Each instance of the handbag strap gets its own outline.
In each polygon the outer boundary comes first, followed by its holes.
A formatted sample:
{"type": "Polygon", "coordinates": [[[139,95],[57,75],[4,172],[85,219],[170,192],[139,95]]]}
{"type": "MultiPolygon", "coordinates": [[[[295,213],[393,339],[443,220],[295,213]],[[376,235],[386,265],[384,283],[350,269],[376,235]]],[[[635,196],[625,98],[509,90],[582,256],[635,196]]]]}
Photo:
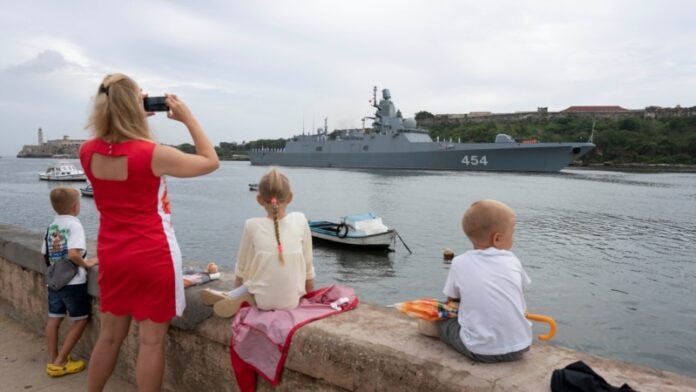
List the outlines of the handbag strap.
{"type": "MultiPolygon", "coordinates": [[[[49,251],[49,243],[48,238],[50,226],[49,226],[46,231],[45,237],[44,239],[46,247],[46,251],[43,256],[44,256],[44,260],[47,267],[51,266],[50,260],[48,255],[49,251]]],[[[77,267],[79,267],[77,264],[68,258],[67,259],[68,261],[73,264],[77,267]]],[[[87,250],[85,249],[83,253],[83,258],[86,258],[87,254],[87,250]]]]}
{"type": "Polygon", "coordinates": [[[46,232],[44,240],[46,248],[45,247],[44,260],[47,267],[50,266],[50,260],[48,255],[49,253],[49,248],[48,237],[50,226],[49,226],[46,231],[46,232]]]}

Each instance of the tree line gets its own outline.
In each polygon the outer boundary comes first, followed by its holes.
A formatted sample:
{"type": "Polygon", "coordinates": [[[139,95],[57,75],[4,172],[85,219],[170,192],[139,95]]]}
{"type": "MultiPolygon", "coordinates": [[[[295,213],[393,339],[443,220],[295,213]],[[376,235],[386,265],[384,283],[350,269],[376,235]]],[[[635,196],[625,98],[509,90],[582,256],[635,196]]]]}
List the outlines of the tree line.
{"type": "MultiPolygon", "coordinates": [[[[260,139],[258,140],[240,143],[234,142],[221,142],[215,149],[218,155],[221,160],[248,160],[248,152],[253,149],[262,148],[269,148],[273,149],[278,148],[284,148],[286,141],[285,139],[260,139]]],[[[179,150],[189,153],[195,153],[195,147],[187,142],[176,146],[179,150]]]]}

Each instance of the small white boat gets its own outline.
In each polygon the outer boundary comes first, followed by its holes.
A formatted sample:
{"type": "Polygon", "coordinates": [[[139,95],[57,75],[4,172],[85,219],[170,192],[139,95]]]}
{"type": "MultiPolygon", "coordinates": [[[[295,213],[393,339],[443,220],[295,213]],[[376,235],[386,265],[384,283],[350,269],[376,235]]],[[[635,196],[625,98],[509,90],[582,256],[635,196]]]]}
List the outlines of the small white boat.
{"type": "Polygon", "coordinates": [[[93,197],[93,189],[91,184],[89,183],[84,187],[80,188],[81,195],[87,197],[93,197]]]}
{"type": "Polygon", "coordinates": [[[325,221],[308,221],[313,238],[339,244],[365,248],[389,249],[391,245],[395,243],[396,231],[387,227],[382,223],[382,219],[371,213],[352,215],[343,217],[340,223],[325,221]]]}
{"type": "Polygon", "coordinates": [[[49,181],[85,181],[87,180],[83,170],[77,169],[74,164],[67,162],[59,162],[48,167],[46,171],[42,173],[39,173],[39,179],[49,181]]]}

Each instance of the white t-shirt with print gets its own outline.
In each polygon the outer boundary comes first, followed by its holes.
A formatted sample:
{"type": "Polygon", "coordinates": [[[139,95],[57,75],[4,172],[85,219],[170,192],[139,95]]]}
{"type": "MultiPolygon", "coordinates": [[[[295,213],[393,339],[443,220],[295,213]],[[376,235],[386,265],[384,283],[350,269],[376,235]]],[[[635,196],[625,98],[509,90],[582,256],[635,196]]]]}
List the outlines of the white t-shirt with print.
{"type": "MultiPolygon", "coordinates": [[[[68,249],[79,249],[82,254],[86,248],[86,240],[83,226],[77,217],[70,215],[57,215],[51,224],[48,228],[48,240],[49,246],[48,253],[49,261],[53,263],[62,258],[68,258],[68,249]]],[[[85,284],[87,280],[86,268],[78,265],[78,271],[75,276],[67,285],[85,284]]],[[[42,253],[47,255],[46,242],[45,237],[42,246],[42,253]]]]}
{"type": "Polygon", "coordinates": [[[471,250],[454,258],[443,291],[448,297],[459,298],[458,321],[460,325],[460,337],[469,351],[483,355],[499,355],[519,351],[531,345],[532,341],[531,323],[525,318],[526,306],[523,291],[531,282],[518,259],[512,252],[491,247],[484,250],[471,250]]]}

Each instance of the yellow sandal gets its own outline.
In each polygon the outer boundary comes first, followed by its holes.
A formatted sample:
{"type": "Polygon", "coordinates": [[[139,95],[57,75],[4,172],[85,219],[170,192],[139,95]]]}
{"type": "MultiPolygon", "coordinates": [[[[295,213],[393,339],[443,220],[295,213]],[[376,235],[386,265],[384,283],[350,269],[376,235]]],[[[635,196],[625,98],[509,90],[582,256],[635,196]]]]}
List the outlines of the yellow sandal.
{"type": "Polygon", "coordinates": [[[73,360],[69,355],[66,362],[63,366],[48,363],[47,366],[46,371],[49,376],[54,377],[60,377],[68,374],[72,374],[77,373],[85,369],[85,362],[82,360],[73,360]]]}

